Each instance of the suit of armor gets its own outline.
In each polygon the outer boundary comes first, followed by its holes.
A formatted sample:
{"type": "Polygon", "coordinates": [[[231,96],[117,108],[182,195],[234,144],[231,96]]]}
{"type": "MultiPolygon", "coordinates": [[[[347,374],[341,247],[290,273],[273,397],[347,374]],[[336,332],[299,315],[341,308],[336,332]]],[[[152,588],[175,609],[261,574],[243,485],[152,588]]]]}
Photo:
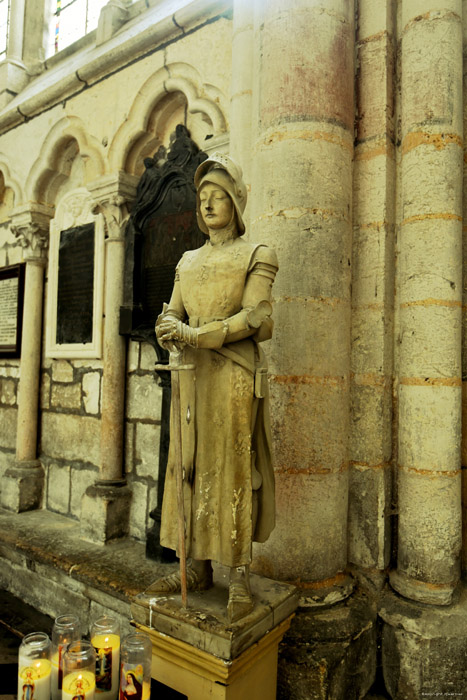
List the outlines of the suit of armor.
{"type": "MultiPolygon", "coordinates": [[[[257,341],[270,338],[273,323],[267,315],[258,327],[250,325],[254,311],[264,306],[269,312],[271,289],[277,267],[275,252],[265,246],[250,244],[237,237],[214,245],[209,241],[200,249],[186,253],[178,264],[174,291],[168,308],[162,318],[176,318],[201,331],[197,347],[185,346],[185,362],[194,364],[195,369],[181,374],[181,389],[183,466],[185,470],[185,514],[187,525],[187,553],[196,559],[212,559],[229,566],[249,564],[251,557],[251,540],[265,541],[274,526],[274,483],[271,460],[271,441],[267,407],[266,363],[257,341]]],[[[161,542],[164,546],[177,549],[178,538],[175,514],[177,510],[173,453],[170,449],[162,514],[161,542]]]]}
{"type": "MultiPolygon", "coordinates": [[[[272,336],[271,289],[278,267],[275,251],[263,245],[247,243],[241,237],[245,230],[242,216],[246,203],[246,191],[240,168],[228,157],[217,153],[202,163],[196,171],[198,225],[208,236],[208,241],[199,249],[185,253],[178,264],[172,298],[155,325],[157,337],[162,347],[183,349],[185,370],[179,373],[180,415],[171,415],[172,436],[176,420],[181,422],[181,445],[170,444],[162,511],[161,544],[177,551],[179,542],[177,490],[176,486],[177,452],[182,461],[184,514],[186,531],[186,549],[191,561],[186,570],[189,590],[204,590],[212,585],[211,559],[230,567],[228,614],[232,622],[247,614],[253,606],[248,575],[252,541],[265,541],[274,526],[274,481],[271,457],[271,441],[265,356],[258,344],[272,336]]],[[[181,576],[175,572],[155,582],[149,590],[155,593],[175,592],[181,590],[181,576]]]]}

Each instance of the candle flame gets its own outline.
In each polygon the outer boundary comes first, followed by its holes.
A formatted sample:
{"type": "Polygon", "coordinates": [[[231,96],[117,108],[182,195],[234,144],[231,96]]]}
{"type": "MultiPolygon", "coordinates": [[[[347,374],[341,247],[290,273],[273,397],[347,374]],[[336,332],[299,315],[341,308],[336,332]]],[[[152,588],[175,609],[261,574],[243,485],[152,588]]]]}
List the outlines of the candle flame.
{"type": "Polygon", "coordinates": [[[105,642],[108,642],[109,640],[109,639],[107,636],[105,639],[105,642]]]}

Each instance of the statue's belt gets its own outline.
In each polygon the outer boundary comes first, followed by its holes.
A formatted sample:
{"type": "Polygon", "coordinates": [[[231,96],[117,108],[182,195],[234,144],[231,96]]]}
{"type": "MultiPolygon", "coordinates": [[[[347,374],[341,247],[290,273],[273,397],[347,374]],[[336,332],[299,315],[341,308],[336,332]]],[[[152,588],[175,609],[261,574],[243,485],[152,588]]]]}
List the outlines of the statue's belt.
{"type": "Polygon", "coordinates": [[[224,346],[216,350],[216,352],[236,363],[249,372],[254,377],[254,394],[256,397],[261,399],[266,397],[268,389],[267,384],[267,368],[265,364],[257,366],[254,365],[237,353],[227,347],[224,346]]]}
{"type": "Polygon", "coordinates": [[[216,350],[216,352],[231,360],[242,367],[248,371],[252,374],[255,375],[257,368],[251,363],[240,355],[234,351],[224,346],[216,350]]]}
{"type": "MultiPolygon", "coordinates": [[[[225,346],[214,350],[214,351],[236,363],[250,373],[254,378],[254,384],[255,396],[258,398],[264,398],[267,391],[267,369],[264,360],[264,356],[256,345],[256,352],[259,352],[259,363],[256,365],[250,362],[240,354],[225,346]]],[[[190,317],[189,324],[192,327],[200,327],[214,321],[224,321],[226,318],[212,317],[190,317]]]]}

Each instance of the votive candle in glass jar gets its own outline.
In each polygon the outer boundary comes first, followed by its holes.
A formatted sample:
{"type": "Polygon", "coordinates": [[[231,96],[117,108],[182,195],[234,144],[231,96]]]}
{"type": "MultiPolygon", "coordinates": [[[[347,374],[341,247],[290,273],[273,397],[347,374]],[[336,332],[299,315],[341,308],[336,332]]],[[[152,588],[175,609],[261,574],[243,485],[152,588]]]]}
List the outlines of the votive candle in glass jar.
{"type": "Polygon", "coordinates": [[[51,660],[52,664],[51,687],[52,700],[62,700],[63,668],[63,659],[66,648],[69,643],[80,639],[80,626],[78,617],[70,614],[67,614],[56,617],[52,632],[52,655],[51,660]]]}
{"type": "Polygon", "coordinates": [[[86,640],[80,640],[69,643],[67,647],[64,656],[64,675],[62,687],[62,700],[73,700],[78,697],[82,700],[95,700],[95,653],[92,644],[86,640]]]}
{"type": "Polygon", "coordinates": [[[96,700],[117,700],[119,687],[120,638],[120,628],[118,620],[110,616],[105,615],[96,620],[92,626],[91,631],[91,642],[94,647],[96,655],[96,700]]]}
{"type": "Polygon", "coordinates": [[[121,655],[120,688],[120,700],[126,700],[131,697],[140,698],[143,700],[149,700],[151,691],[151,677],[152,645],[150,639],[146,635],[139,633],[134,633],[126,637],[122,642],[121,655]]]}
{"type": "Polygon", "coordinates": [[[51,663],[50,659],[51,651],[51,645],[50,640],[47,634],[42,632],[27,634],[23,639],[19,649],[18,672],[18,698],[34,698],[34,700],[50,700],[51,675],[51,663]]]}

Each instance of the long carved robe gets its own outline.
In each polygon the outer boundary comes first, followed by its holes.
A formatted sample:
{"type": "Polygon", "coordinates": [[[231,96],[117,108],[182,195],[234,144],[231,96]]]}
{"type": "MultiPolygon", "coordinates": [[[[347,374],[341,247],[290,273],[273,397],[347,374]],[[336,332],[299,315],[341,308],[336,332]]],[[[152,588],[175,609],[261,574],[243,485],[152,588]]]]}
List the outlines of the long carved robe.
{"type": "MultiPolygon", "coordinates": [[[[187,536],[187,554],[196,559],[211,559],[228,566],[239,566],[251,562],[251,540],[265,541],[274,527],[274,480],[271,459],[271,443],[265,358],[256,341],[262,339],[259,333],[235,342],[227,342],[218,350],[185,348],[184,362],[194,364],[196,369],[181,371],[180,378],[183,466],[185,475],[184,486],[184,501],[187,536]],[[252,533],[253,499],[257,505],[257,519],[252,533]]],[[[264,300],[268,301],[277,263],[274,250],[237,239],[213,246],[209,241],[200,249],[186,253],[178,265],[173,294],[166,314],[174,315],[194,327],[200,327],[213,321],[228,320],[248,304],[249,308],[264,300]]],[[[162,511],[161,543],[166,547],[178,550],[177,503],[173,444],[170,445],[162,511]]]]}

